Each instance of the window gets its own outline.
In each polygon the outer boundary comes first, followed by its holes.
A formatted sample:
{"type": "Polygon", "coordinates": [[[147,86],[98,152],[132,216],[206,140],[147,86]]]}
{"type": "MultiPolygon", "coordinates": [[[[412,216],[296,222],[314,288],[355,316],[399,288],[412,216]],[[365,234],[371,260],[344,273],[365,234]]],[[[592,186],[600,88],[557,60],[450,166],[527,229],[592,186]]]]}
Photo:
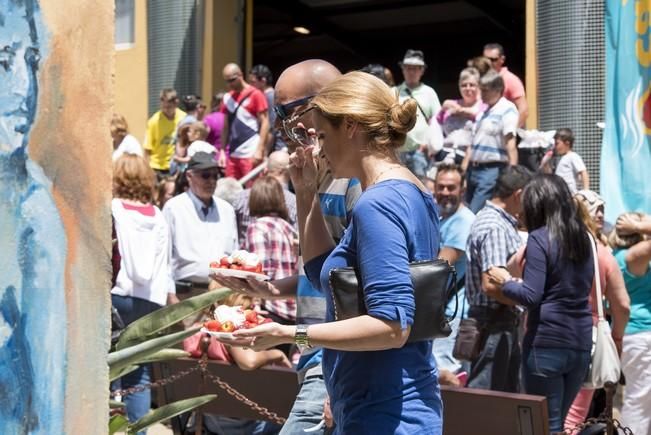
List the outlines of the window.
{"type": "Polygon", "coordinates": [[[115,48],[119,50],[132,48],[135,42],[134,25],[134,17],[135,13],[134,8],[134,0],[115,0],[115,48]]]}

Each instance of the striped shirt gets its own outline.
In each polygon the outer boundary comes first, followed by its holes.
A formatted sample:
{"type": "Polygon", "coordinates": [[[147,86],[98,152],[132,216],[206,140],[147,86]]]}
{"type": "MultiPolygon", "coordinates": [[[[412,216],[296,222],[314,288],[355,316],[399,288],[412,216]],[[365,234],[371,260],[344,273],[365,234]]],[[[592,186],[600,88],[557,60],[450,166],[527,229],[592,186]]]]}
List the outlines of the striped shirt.
{"type": "Polygon", "coordinates": [[[506,139],[508,135],[515,135],[518,125],[519,114],[516,107],[513,103],[502,97],[493,106],[486,109],[479,117],[476,123],[473,136],[471,160],[474,162],[508,162],[508,156],[506,148],[506,139]]]}
{"type": "Polygon", "coordinates": [[[506,266],[511,256],[517,252],[523,242],[517,231],[517,220],[503,209],[496,206],[489,200],[484,208],[478,213],[470,231],[466,249],[467,264],[466,269],[466,296],[470,306],[491,307],[499,307],[500,303],[488,297],[482,290],[482,273],[487,272],[491,266],[502,267],[506,266]]]}
{"type": "MultiPolygon", "coordinates": [[[[260,258],[262,264],[263,272],[273,280],[281,279],[286,277],[295,275],[297,271],[298,235],[295,229],[285,220],[279,217],[266,216],[254,219],[248,227],[243,247],[248,251],[257,254],[260,258]]],[[[277,299],[275,300],[265,300],[263,305],[265,309],[290,322],[294,322],[296,318],[296,303],[294,299],[277,299]]]]}
{"type": "MultiPolygon", "coordinates": [[[[361,185],[357,179],[333,179],[329,173],[324,180],[320,183],[319,196],[322,211],[329,231],[335,242],[338,243],[348,225],[350,213],[361,193],[361,185]]],[[[324,323],[326,314],[326,302],[325,295],[313,287],[305,274],[302,260],[299,256],[299,278],[297,292],[297,324],[307,324],[324,323]]],[[[305,370],[320,363],[321,359],[321,348],[313,348],[304,351],[298,364],[297,370],[305,370]]]]}

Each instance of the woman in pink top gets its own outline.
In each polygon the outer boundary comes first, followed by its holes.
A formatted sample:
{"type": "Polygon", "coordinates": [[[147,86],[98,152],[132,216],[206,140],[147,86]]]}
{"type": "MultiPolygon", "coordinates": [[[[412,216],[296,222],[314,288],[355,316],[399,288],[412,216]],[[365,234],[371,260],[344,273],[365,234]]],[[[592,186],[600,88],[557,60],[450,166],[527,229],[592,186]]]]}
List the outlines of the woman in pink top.
{"type": "MultiPolygon", "coordinates": [[[[629,318],[630,308],[630,299],[627,293],[622,273],[615,258],[602,237],[603,223],[604,202],[599,195],[592,191],[582,190],[574,196],[579,207],[579,211],[585,223],[598,241],[597,246],[597,252],[602,291],[609,305],[609,313],[611,317],[612,336],[619,353],[621,354],[624,331],[629,318]]],[[[578,425],[584,422],[587,416],[594,393],[593,389],[582,388],[577,395],[569,410],[564,426],[565,430],[569,431],[578,425]]],[[[593,323],[596,324],[598,317],[597,312],[596,289],[593,283],[590,299],[593,315],[593,323]]]]}
{"type": "Polygon", "coordinates": [[[485,104],[481,102],[479,90],[479,73],[474,67],[468,67],[461,71],[459,79],[459,90],[462,98],[454,100],[445,100],[436,118],[441,127],[444,138],[443,148],[436,156],[436,161],[453,160],[458,164],[462,162],[465,151],[472,141],[472,128],[477,117],[485,108],[485,104]]]}

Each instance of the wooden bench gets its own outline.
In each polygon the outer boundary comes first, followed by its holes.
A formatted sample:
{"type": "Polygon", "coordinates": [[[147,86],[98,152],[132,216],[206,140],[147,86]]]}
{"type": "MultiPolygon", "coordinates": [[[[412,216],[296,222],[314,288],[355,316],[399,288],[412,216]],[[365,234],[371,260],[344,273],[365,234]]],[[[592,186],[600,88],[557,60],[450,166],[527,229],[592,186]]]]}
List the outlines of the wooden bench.
{"type": "MultiPolygon", "coordinates": [[[[547,405],[545,397],[463,388],[441,387],[444,406],[444,435],[545,435],[549,434],[547,405]]],[[[243,371],[234,365],[219,361],[208,361],[207,370],[229,384],[250,399],[281,417],[287,418],[299,389],[297,375],[293,370],[277,367],[267,367],[252,371],[243,371]]],[[[176,401],[204,394],[218,393],[218,398],[199,409],[198,412],[215,414],[236,418],[261,420],[262,416],[221,389],[211,381],[201,376],[201,371],[195,371],[181,379],[165,386],[157,392],[158,404],[162,405],[176,401]]],[[[160,379],[194,367],[198,364],[196,359],[189,358],[154,364],[154,379],[160,379]]],[[[174,434],[183,434],[183,419],[175,419],[173,423],[174,434]]]]}

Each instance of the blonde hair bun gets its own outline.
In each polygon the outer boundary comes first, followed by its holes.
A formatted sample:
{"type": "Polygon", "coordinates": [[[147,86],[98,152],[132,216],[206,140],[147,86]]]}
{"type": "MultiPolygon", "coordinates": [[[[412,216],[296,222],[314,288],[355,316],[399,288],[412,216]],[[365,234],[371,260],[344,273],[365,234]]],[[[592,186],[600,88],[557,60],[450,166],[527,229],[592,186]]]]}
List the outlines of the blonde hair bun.
{"type": "Polygon", "coordinates": [[[400,135],[405,135],[415,126],[417,115],[417,103],[414,99],[410,98],[401,103],[396,103],[389,108],[388,117],[388,126],[391,130],[400,135]]]}

